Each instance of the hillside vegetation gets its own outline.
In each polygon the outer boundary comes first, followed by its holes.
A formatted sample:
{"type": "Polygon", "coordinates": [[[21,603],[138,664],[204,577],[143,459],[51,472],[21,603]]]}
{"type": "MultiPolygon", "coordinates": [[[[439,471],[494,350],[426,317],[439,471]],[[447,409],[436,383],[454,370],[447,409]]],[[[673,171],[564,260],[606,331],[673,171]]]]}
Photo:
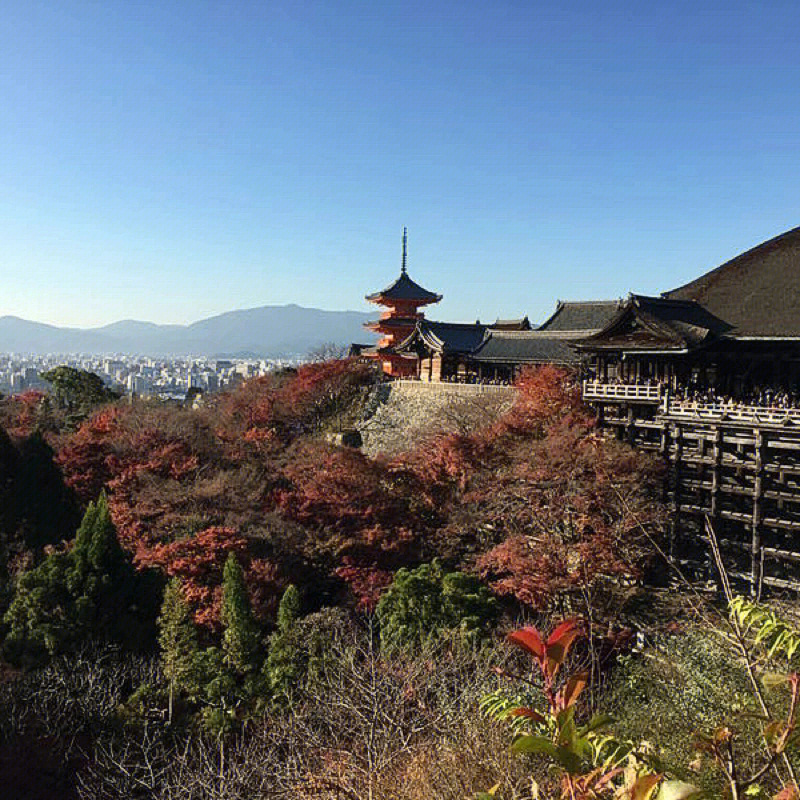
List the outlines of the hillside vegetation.
{"type": "Polygon", "coordinates": [[[792,677],[791,625],[769,653],[757,654],[757,608],[730,633],[729,613],[700,596],[664,592],[662,476],[658,461],[599,434],[568,373],[548,366],[525,373],[507,407],[451,407],[440,425],[368,452],[334,444],[328,435],[364,415],[377,379],[368,365],[341,359],[255,379],[192,410],[157,403],[108,401],[77,414],[34,392],[0,403],[0,514],[4,673],[0,711],[0,768],[15,797],[156,798],[435,798],[630,797],[683,797],[699,791],[772,795],[791,786],[797,679],[792,677]],[[751,678],[768,667],[783,674],[761,706],[751,678]]]}

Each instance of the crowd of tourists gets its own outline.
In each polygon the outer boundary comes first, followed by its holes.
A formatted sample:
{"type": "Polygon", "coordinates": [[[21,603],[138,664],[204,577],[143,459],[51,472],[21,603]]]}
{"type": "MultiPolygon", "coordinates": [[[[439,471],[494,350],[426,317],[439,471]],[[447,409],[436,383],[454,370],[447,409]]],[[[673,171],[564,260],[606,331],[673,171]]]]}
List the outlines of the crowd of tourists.
{"type": "Polygon", "coordinates": [[[664,394],[669,391],[670,400],[677,403],[695,406],[717,406],[734,410],[752,406],[777,410],[800,409],[800,388],[796,387],[754,386],[739,392],[722,392],[713,387],[693,383],[673,389],[666,380],[627,381],[619,379],[610,379],[601,383],[611,385],[659,386],[664,394]]]}
{"type": "Polygon", "coordinates": [[[722,393],[711,387],[688,386],[680,389],[673,393],[674,399],[679,402],[701,405],[712,405],[735,408],[754,406],[778,410],[800,409],[800,392],[796,389],[788,389],[780,387],[762,387],[756,386],[749,390],[735,394],[722,393]]]}
{"type": "Polygon", "coordinates": [[[506,379],[479,377],[475,375],[451,375],[442,377],[442,382],[464,384],[510,386],[512,382],[506,379]]]}

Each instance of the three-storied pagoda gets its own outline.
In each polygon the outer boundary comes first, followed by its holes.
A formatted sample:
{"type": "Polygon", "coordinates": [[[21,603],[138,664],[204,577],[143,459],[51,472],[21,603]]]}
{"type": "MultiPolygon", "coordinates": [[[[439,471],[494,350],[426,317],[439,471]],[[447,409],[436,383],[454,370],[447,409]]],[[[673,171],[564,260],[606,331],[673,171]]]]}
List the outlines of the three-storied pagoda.
{"type": "Polygon", "coordinates": [[[366,296],[368,301],[387,308],[378,319],[364,324],[366,328],[380,334],[382,338],[374,349],[362,351],[362,355],[380,360],[384,373],[392,377],[404,377],[416,375],[417,370],[417,358],[406,353],[402,354],[396,351],[396,345],[404,341],[413,332],[418,321],[424,319],[424,314],[418,309],[424,306],[439,302],[443,296],[426,290],[411,279],[407,272],[407,228],[403,229],[401,274],[391,285],[382,290],[366,296]]]}

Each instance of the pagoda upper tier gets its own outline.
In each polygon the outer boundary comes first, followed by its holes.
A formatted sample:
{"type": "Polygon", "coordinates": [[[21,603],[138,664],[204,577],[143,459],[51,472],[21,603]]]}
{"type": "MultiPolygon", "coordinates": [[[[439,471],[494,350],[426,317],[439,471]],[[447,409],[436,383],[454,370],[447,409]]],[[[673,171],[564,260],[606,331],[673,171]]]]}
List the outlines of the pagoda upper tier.
{"type": "Polygon", "coordinates": [[[405,340],[413,331],[417,321],[424,318],[424,314],[418,309],[423,306],[439,302],[443,296],[428,291],[411,279],[407,273],[407,229],[404,228],[401,270],[401,274],[391,285],[380,291],[365,296],[368,301],[388,308],[379,319],[365,323],[365,327],[382,335],[373,356],[382,361],[383,370],[387,375],[398,376],[413,374],[414,366],[407,355],[401,355],[394,352],[394,346],[405,340]]]}
{"type": "Polygon", "coordinates": [[[428,291],[412,280],[404,269],[401,274],[391,285],[380,291],[367,295],[366,300],[381,305],[391,305],[396,302],[412,303],[416,306],[422,306],[438,302],[442,299],[442,295],[428,291]]]}

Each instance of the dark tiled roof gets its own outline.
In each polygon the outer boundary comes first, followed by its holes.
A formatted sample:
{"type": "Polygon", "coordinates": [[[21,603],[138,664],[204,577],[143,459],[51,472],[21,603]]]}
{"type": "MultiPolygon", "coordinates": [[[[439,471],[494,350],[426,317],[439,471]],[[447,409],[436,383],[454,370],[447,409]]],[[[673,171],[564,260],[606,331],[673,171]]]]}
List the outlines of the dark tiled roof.
{"type": "Polygon", "coordinates": [[[646,349],[686,350],[694,348],[725,334],[730,327],[697,303],[690,301],[648,297],[641,295],[631,295],[627,303],[601,331],[578,342],[581,348],[646,349]]]}
{"type": "Polygon", "coordinates": [[[451,323],[426,320],[419,320],[413,333],[403,342],[398,345],[398,350],[407,351],[413,348],[416,343],[421,342],[436,352],[451,354],[466,354],[471,352],[482,342],[487,326],[476,323],[451,323]]]}
{"type": "Polygon", "coordinates": [[[384,299],[395,300],[417,301],[421,304],[435,303],[441,300],[442,295],[430,292],[409,278],[406,272],[401,272],[400,277],[383,290],[366,296],[367,301],[376,302],[384,299]]]}
{"type": "Polygon", "coordinates": [[[527,316],[520,319],[507,319],[505,320],[499,319],[489,326],[493,330],[526,331],[531,329],[531,325],[527,316]]]}
{"type": "Polygon", "coordinates": [[[611,301],[558,301],[555,312],[537,329],[541,331],[573,331],[586,333],[604,328],[617,314],[624,303],[621,299],[611,301]]]}
{"type": "Polygon", "coordinates": [[[348,352],[348,357],[355,357],[365,355],[369,353],[375,353],[376,349],[375,344],[369,344],[351,343],[348,352]]]}
{"type": "Polygon", "coordinates": [[[800,228],[795,228],[752,249],[685,285],[663,294],[666,298],[696,301],[718,318],[724,320],[732,326],[729,337],[800,337],[800,228]]]}
{"type": "Polygon", "coordinates": [[[482,343],[471,355],[472,359],[479,362],[500,363],[535,364],[547,363],[568,364],[577,363],[578,357],[569,340],[563,337],[551,337],[539,331],[508,331],[488,330],[482,343]]]}
{"type": "Polygon", "coordinates": [[[709,312],[706,308],[692,301],[655,298],[635,294],[631,298],[643,316],[648,315],[674,331],[690,346],[698,344],[710,337],[722,335],[730,330],[730,325],[709,312]]]}

